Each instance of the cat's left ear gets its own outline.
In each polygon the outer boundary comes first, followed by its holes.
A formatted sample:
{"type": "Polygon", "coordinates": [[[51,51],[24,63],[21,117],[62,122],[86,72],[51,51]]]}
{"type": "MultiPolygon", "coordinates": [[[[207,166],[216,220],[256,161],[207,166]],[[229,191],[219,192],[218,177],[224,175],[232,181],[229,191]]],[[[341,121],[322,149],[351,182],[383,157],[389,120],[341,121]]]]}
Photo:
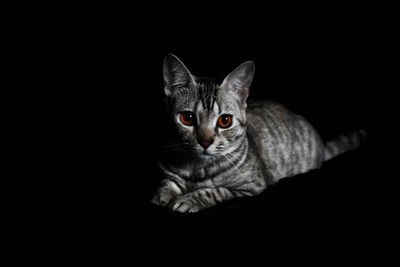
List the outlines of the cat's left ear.
{"type": "Polygon", "coordinates": [[[239,66],[226,77],[221,85],[221,89],[222,88],[233,91],[240,99],[243,102],[245,102],[248,96],[255,71],[255,65],[253,61],[248,61],[243,63],[239,66]]]}

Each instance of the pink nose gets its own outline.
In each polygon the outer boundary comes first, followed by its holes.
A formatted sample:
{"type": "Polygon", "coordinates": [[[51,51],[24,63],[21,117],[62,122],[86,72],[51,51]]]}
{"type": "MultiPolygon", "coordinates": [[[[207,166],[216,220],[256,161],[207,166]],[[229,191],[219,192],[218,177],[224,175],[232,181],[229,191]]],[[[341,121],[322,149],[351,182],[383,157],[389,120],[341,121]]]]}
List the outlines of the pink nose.
{"type": "Polygon", "coordinates": [[[198,132],[198,136],[197,140],[201,147],[205,150],[214,142],[214,132],[211,130],[204,128],[200,128],[198,132]]]}
{"type": "Polygon", "coordinates": [[[198,143],[203,147],[204,151],[205,150],[213,143],[209,141],[202,141],[198,143]]]}

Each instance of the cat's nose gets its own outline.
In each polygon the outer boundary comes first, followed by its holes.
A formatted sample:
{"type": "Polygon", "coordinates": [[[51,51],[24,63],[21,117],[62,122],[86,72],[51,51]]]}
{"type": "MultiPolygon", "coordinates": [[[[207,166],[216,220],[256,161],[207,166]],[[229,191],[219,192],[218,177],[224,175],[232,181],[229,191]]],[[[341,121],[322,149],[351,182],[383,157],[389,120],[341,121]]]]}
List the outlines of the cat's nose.
{"type": "Polygon", "coordinates": [[[214,142],[214,132],[210,130],[202,128],[201,127],[198,133],[198,137],[197,140],[201,147],[205,150],[214,142]]]}
{"type": "Polygon", "coordinates": [[[212,143],[212,141],[199,141],[200,146],[202,146],[205,151],[212,143]]]}

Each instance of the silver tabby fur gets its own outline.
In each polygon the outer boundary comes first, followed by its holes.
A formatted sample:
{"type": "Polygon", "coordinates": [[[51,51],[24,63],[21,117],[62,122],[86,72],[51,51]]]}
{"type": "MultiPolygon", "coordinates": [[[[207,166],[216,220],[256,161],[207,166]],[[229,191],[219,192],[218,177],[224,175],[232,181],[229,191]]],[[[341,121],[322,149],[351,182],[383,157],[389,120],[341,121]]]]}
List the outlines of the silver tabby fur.
{"type": "Polygon", "coordinates": [[[228,75],[220,85],[209,80],[195,78],[175,55],[168,55],[165,59],[163,69],[167,109],[175,127],[175,139],[165,146],[169,153],[160,161],[159,165],[164,175],[161,186],[153,197],[152,202],[179,212],[196,212],[236,197],[251,196],[261,193],[267,186],[276,182],[283,178],[306,172],[321,166],[324,161],[358,146],[360,142],[359,132],[347,135],[324,145],[315,129],[302,117],[293,113],[283,106],[273,102],[252,102],[247,99],[255,68],[252,61],[245,62],[228,75]],[[184,125],[180,120],[180,113],[187,111],[195,113],[196,124],[192,126],[184,125]],[[223,114],[232,115],[233,121],[231,128],[222,128],[217,126],[217,119],[223,114]],[[214,140],[206,150],[198,142],[199,135],[206,134],[214,140]]]}

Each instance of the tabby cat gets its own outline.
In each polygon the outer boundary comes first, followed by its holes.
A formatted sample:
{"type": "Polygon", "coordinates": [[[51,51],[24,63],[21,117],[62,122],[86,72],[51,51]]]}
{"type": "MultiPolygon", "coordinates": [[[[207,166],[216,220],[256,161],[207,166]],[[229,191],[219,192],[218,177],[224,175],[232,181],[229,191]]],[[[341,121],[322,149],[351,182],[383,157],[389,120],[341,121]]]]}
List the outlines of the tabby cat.
{"type": "Polygon", "coordinates": [[[179,212],[196,212],[236,197],[253,196],[262,192],[267,186],[276,182],[285,177],[296,175],[321,166],[323,162],[348,150],[356,148],[360,143],[362,132],[355,132],[324,144],[316,131],[303,117],[293,113],[281,105],[273,102],[257,102],[247,101],[255,69],[254,63],[250,61],[243,63],[227,76],[220,85],[209,79],[196,78],[175,55],[170,54],[164,59],[163,75],[165,83],[166,107],[175,129],[175,140],[165,145],[170,153],[160,161],[159,165],[164,176],[161,186],[153,197],[152,202],[179,212]]]}

